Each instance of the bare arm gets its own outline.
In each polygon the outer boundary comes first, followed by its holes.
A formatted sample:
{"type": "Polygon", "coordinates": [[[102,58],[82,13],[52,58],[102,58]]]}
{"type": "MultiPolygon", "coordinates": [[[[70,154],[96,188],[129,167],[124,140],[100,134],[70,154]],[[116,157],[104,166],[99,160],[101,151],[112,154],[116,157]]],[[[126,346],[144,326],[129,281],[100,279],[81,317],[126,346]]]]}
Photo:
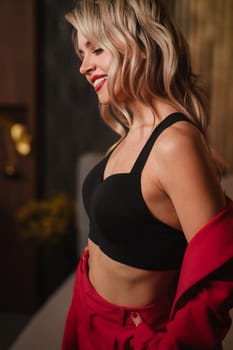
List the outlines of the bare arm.
{"type": "Polygon", "coordinates": [[[156,162],[155,167],[156,175],[161,188],[170,198],[176,211],[180,223],[188,241],[193,237],[198,230],[202,227],[225,206],[225,198],[217,177],[216,169],[207,146],[200,132],[193,126],[183,122],[181,126],[174,126],[166,130],[159,140],[156,146],[156,162]]]}
{"type": "Polygon", "coordinates": [[[217,259],[216,252],[212,254],[211,249],[211,238],[215,229],[215,245],[219,246],[216,237],[222,241],[222,236],[227,237],[225,247],[221,253],[225,257],[226,262],[214,273],[205,275],[199,282],[191,285],[181,297],[178,304],[174,302],[175,312],[171,315],[166,328],[160,332],[155,331],[145,323],[139,313],[131,316],[137,328],[135,343],[135,349],[140,350],[152,349],[165,350],[178,350],[190,348],[215,350],[222,349],[221,342],[230,326],[229,310],[233,305],[232,295],[233,291],[232,262],[232,235],[233,219],[232,204],[228,204],[229,207],[225,208],[225,196],[219,184],[215,168],[208,149],[199,132],[192,127],[182,128],[177,127],[168,129],[156,146],[156,159],[155,172],[161,188],[170,198],[174,206],[180,222],[188,241],[191,241],[189,245],[189,254],[192,254],[193,267],[186,263],[190,260],[187,254],[183,266],[190,277],[193,273],[199,274],[199,270],[195,265],[196,258],[198,261],[208,254],[212,255],[212,260],[217,259]],[[206,227],[204,235],[209,237],[210,244],[204,239],[205,250],[199,253],[200,245],[196,244],[192,240],[196,234],[201,244],[203,237],[197,234],[203,231],[203,227],[206,227]],[[211,221],[212,225],[207,224],[211,221]]]}

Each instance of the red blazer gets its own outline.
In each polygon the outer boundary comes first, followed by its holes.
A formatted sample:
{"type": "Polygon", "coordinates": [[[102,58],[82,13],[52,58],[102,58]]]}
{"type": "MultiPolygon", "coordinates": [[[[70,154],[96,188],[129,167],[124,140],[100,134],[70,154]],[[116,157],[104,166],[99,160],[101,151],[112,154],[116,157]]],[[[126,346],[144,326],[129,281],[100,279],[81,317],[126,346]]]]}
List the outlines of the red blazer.
{"type": "Polygon", "coordinates": [[[183,261],[176,296],[170,314],[170,319],[165,329],[159,332],[155,332],[150,326],[143,322],[136,328],[135,350],[189,350],[193,349],[198,350],[217,350],[222,349],[221,343],[230,327],[231,323],[229,315],[229,311],[233,306],[233,203],[231,199],[227,198],[227,203],[226,208],[219,213],[195,235],[188,245],[183,261]]]}

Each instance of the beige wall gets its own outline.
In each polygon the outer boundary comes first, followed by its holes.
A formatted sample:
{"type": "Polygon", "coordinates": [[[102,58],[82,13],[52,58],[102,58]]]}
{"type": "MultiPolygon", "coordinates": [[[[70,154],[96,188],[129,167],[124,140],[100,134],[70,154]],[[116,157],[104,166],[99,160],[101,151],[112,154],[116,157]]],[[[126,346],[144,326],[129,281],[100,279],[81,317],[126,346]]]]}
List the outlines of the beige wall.
{"type": "Polygon", "coordinates": [[[211,124],[209,134],[210,141],[231,165],[231,170],[233,170],[233,66],[233,0],[175,0],[173,5],[176,18],[183,29],[190,46],[195,70],[207,85],[210,97],[211,124]]]}

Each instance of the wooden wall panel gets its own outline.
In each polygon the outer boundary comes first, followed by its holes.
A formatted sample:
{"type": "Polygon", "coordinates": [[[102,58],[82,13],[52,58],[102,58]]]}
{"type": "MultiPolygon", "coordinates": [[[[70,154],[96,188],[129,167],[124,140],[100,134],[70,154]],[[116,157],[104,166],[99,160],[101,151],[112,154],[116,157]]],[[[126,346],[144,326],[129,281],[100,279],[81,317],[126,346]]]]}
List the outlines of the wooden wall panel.
{"type": "Polygon", "coordinates": [[[233,52],[233,0],[179,0],[174,2],[175,10],[175,16],[183,30],[190,45],[195,70],[206,84],[210,97],[211,124],[209,134],[210,141],[233,167],[233,74],[232,62],[233,52]]]}
{"type": "Polygon", "coordinates": [[[35,0],[0,0],[0,7],[0,114],[7,104],[10,113],[4,113],[12,118],[12,113],[22,106],[26,109],[23,120],[28,127],[33,138],[33,145],[32,152],[27,156],[21,156],[15,151],[13,143],[11,144],[8,127],[0,123],[0,274],[1,278],[0,287],[0,311],[29,312],[35,309],[37,301],[37,275],[36,249],[34,245],[19,239],[14,222],[14,216],[17,208],[32,198],[35,198],[37,191],[35,134],[36,136],[36,35],[35,0]],[[6,177],[4,173],[6,164],[9,160],[9,147],[15,160],[15,164],[19,177],[6,177]],[[8,147],[4,135],[7,135],[8,147]]]}
{"type": "Polygon", "coordinates": [[[217,16],[215,36],[215,44],[213,52],[214,62],[214,68],[212,74],[212,82],[211,109],[213,121],[213,127],[211,131],[211,137],[213,142],[216,146],[225,156],[229,162],[233,165],[233,106],[232,102],[233,96],[233,68],[232,64],[233,50],[233,42],[232,38],[233,34],[233,0],[224,0],[224,7],[221,0],[216,0],[217,4],[216,10],[217,16]]]}

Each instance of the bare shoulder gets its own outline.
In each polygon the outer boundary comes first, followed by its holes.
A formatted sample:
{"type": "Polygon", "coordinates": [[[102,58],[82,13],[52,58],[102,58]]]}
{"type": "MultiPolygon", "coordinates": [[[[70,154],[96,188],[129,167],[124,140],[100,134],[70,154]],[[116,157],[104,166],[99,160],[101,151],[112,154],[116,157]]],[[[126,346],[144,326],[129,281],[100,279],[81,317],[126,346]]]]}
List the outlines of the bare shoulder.
{"type": "Polygon", "coordinates": [[[216,167],[207,144],[202,133],[192,124],[188,122],[179,122],[164,130],[158,139],[156,145],[154,148],[154,152],[156,152],[156,159],[158,160],[158,164],[161,168],[161,171],[165,170],[169,177],[167,170],[171,170],[180,167],[180,170],[185,169],[199,172],[201,167],[205,171],[211,172],[213,177],[217,177],[216,167]]]}
{"type": "Polygon", "coordinates": [[[172,202],[176,211],[179,220],[188,240],[192,238],[194,234],[224,207],[225,203],[225,198],[223,192],[219,183],[215,164],[208,147],[202,134],[195,126],[187,122],[179,122],[164,130],[157,141],[152,154],[154,164],[154,168],[157,179],[163,191],[168,195],[172,202]]]}
{"type": "Polygon", "coordinates": [[[185,121],[181,121],[176,123],[164,130],[158,139],[156,148],[161,154],[165,156],[174,155],[177,151],[181,151],[184,145],[200,149],[200,147],[204,147],[207,151],[206,143],[202,134],[199,129],[189,122],[185,121]]]}

